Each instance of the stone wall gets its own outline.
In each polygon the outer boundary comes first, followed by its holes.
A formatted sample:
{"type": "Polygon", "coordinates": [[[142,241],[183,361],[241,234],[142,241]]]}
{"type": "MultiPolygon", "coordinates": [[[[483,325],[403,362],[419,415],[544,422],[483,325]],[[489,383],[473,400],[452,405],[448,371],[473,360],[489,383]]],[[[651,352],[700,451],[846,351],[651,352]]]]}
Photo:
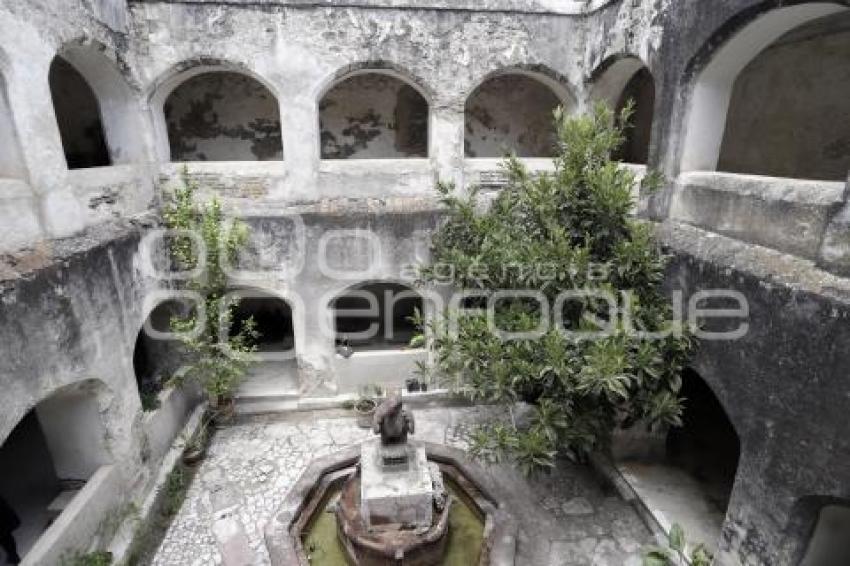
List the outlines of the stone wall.
{"type": "Polygon", "coordinates": [[[817,270],[805,261],[725,237],[710,237],[699,229],[670,226],[662,231],[662,239],[674,255],[665,280],[668,291],[682,290],[685,303],[699,289],[731,289],[741,292],[749,303],[749,332],[739,341],[702,341],[692,363],[724,407],[741,441],[740,462],[720,542],[719,564],[769,564],[773,566],[795,566],[803,556],[817,516],[800,503],[813,495],[825,499],[847,499],[850,462],[842,456],[850,451],[850,426],[845,418],[850,387],[845,376],[850,359],[850,286],[847,281],[817,270]]]}

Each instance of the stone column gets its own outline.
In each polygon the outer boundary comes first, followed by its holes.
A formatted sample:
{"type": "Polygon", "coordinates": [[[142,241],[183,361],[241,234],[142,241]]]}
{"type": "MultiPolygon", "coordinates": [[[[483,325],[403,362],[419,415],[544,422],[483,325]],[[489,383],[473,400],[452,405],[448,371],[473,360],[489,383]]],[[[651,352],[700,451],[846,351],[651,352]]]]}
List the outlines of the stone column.
{"type": "Polygon", "coordinates": [[[438,179],[444,182],[453,182],[459,187],[463,187],[464,139],[464,108],[463,101],[449,101],[435,100],[430,110],[429,155],[435,169],[438,179]]]}
{"type": "Polygon", "coordinates": [[[21,153],[30,177],[30,182],[38,197],[40,214],[44,230],[49,237],[60,237],[69,235],[84,228],[84,213],[68,182],[68,170],[53,106],[48,79],[49,70],[53,55],[45,46],[36,53],[18,54],[8,88],[9,105],[15,120],[21,145],[21,153]]]}

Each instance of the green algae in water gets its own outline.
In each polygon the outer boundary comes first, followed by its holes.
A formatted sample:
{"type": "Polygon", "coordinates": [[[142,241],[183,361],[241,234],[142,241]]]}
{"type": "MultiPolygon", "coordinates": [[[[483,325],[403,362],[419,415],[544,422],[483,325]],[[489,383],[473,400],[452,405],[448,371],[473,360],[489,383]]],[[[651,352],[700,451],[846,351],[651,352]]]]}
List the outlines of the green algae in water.
{"type": "Polygon", "coordinates": [[[443,561],[443,566],[474,566],[478,564],[482,547],[484,528],[483,520],[476,511],[473,504],[454,484],[451,480],[445,478],[445,482],[449,492],[453,495],[454,499],[449,515],[449,528],[447,549],[443,561]]]}
{"type": "Polygon", "coordinates": [[[317,515],[308,527],[307,533],[303,540],[303,546],[308,557],[310,564],[314,566],[349,566],[344,549],[337,536],[337,522],[335,513],[326,511],[330,501],[335,500],[342,490],[342,485],[328,492],[318,509],[317,515]]]}
{"type": "MultiPolygon", "coordinates": [[[[473,504],[447,477],[446,485],[454,500],[449,515],[449,530],[447,547],[442,566],[473,566],[478,564],[483,541],[484,525],[473,504]]],[[[328,494],[322,503],[315,519],[309,526],[307,534],[303,541],[311,566],[349,566],[343,547],[337,536],[337,524],[335,514],[324,511],[327,506],[341,491],[341,487],[328,494]]]]}

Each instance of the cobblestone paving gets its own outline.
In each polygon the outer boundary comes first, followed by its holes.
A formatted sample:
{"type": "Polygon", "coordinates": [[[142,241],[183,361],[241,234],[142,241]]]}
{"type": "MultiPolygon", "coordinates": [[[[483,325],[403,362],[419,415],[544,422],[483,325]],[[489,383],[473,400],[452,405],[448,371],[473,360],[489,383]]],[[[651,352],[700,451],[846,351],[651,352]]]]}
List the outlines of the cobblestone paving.
{"type": "MultiPolygon", "coordinates": [[[[153,566],[203,566],[223,563],[211,527],[217,510],[229,507],[242,526],[258,566],[270,564],[263,540],[263,528],[312,457],[322,456],[370,437],[370,432],[356,427],[353,417],[342,411],[326,411],[255,419],[217,432],[181,509],[176,516],[152,562],[153,566]]],[[[514,467],[508,465],[492,466],[490,472],[509,485],[515,499],[508,504],[521,525],[517,565],[560,566],[564,565],[639,566],[640,547],[651,542],[650,534],[633,509],[602,484],[589,469],[562,461],[554,473],[531,480],[524,479],[514,467]]],[[[418,427],[414,438],[464,448],[470,427],[484,419],[488,409],[480,407],[434,407],[414,409],[418,427]]]]}

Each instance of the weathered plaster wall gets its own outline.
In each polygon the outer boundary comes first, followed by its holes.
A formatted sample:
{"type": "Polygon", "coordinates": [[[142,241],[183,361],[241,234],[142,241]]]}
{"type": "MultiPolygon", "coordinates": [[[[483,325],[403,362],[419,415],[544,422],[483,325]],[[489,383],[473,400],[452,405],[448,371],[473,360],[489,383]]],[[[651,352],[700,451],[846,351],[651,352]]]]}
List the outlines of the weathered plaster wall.
{"type": "Polygon", "coordinates": [[[490,79],[478,87],[470,96],[466,103],[464,148],[466,157],[501,157],[512,152],[521,157],[546,157],[554,155],[556,137],[552,122],[554,109],[562,103],[547,85],[523,75],[506,75],[490,79]]]}
{"type": "MultiPolygon", "coordinates": [[[[642,212],[660,220],[672,215],[681,221],[815,259],[821,231],[834,224],[847,195],[835,184],[776,183],[711,173],[679,175],[688,134],[686,126],[700,72],[736,32],[773,9],[816,5],[775,0],[571,2],[496,0],[487,3],[435,0],[351,1],[343,7],[329,0],[131,1],[125,13],[121,1],[33,0],[0,5],[0,60],[10,113],[21,143],[23,181],[0,183],[0,245],[16,248],[45,236],[58,237],[141,212],[151,205],[153,178],[173,176],[163,104],[171,90],[203,72],[226,71],[259,78],[277,98],[281,152],[264,163],[203,163],[192,171],[234,208],[254,207],[248,221],[259,226],[258,243],[273,260],[289,240],[286,212],[305,213],[305,268],[239,283],[291,298],[302,386],[324,393],[337,391],[332,337],[321,327],[333,318],[323,302],[349,285],[367,279],[394,279],[402,263],[427,257],[427,237],[438,218],[431,190],[437,178],[499,186],[493,160],[464,160],[468,136],[464,110],[471,93],[487,79],[518,71],[545,83],[572,108],[585,109],[610,60],[643,62],[656,79],[656,107],[647,162],[667,175],[668,185],[656,195],[642,195],[642,212]],[[427,160],[321,161],[319,113],[321,95],[352,71],[385,71],[417,84],[430,104],[427,160]],[[70,44],[79,47],[75,61],[98,96],[108,145],[117,166],[68,172],[47,80],[50,61],[70,44]],[[318,244],[331,228],[374,230],[384,252],[370,271],[362,243],[331,243],[330,262],[337,267],[362,268],[355,281],[342,281],[318,270],[318,244]]],[[[847,365],[845,305],[832,291],[845,283],[818,273],[812,263],[766,252],[760,264],[743,242],[701,231],[692,241],[671,242],[679,249],[670,277],[688,290],[733,284],[752,297],[755,331],[738,345],[706,345],[700,352],[696,368],[712,385],[741,433],[745,453],[733,499],[721,563],[783,564],[808,535],[802,527],[784,538],[795,499],[813,493],[841,493],[848,476],[844,431],[834,432],[845,412],[838,369],[847,365]],[[800,277],[824,277],[818,286],[775,283],[785,264],[800,277]],[[727,254],[718,241],[738,250],[727,254]]],[[[38,265],[2,292],[0,385],[12,398],[11,411],[0,414],[0,439],[28,408],[55,388],[88,377],[101,379],[107,387],[101,406],[123,483],[165,451],[161,437],[145,452],[142,431],[166,430],[146,420],[141,426],[130,364],[145,284],[135,278],[132,237],[116,231],[67,254],[14,253],[12,262],[38,265]]],[[[252,159],[256,131],[230,135],[243,158],[252,159]]],[[[502,126],[520,143],[515,114],[529,118],[529,107],[517,103],[502,126]]],[[[707,112],[705,125],[723,125],[726,114],[707,112]]],[[[516,90],[507,89],[488,102],[515,101],[516,90]]],[[[614,103],[626,79],[603,94],[614,103]]],[[[836,255],[841,259],[842,232],[833,230],[836,255]]],[[[503,148],[491,143],[486,151],[499,156],[503,148]]]]}
{"type": "Polygon", "coordinates": [[[112,466],[109,483],[117,489],[91,494],[91,508],[84,521],[75,525],[72,539],[57,536],[42,563],[57,563],[62,552],[86,549],[76,546],[80,539],[89,544],[109,512],[117,512],[128,502],[143,498],[160,464],[161,452],[152,458],[150,445],[161,446],[163,439],[146,437],[132,364],[132,349],[143,319],[144,297],[158,283],[142,275],[138,244],[145,227],[137,223],[119,222],[92,229],[80,237],[56,241],[16,256],[4,256],[0,265],[0,384],[4,402],[0,415],[0,445],[25,415],[36,406],[60,477],[70,479],[87,479],[102,465],[112,466]]]}
{"type": "Polygon", "coordinates": [[[427,101],[416,89],[396,78],[388,75],[370,73],[351,77],[334,86],[322,99],[319,105],[321,151],[322,159],[427,157],[428,148],[429,109],[427,101]]]}
{"type": "Polygon", "coordinates": [[[773,566],[795,566],[802,557],[814,524],[797,514],[799,499],[808,496],[848,498],[850,463],[844,456],[850,450],[846,400],[850,390],[845,374],[850,360],[850,286],[846,281],[812,268],[811,264],[783,254],[691,228],[670,226],[661,233],[673,256],[665,281],[669,291],[682,290],[685,303],[699,289],[730,289],[742,292],[749,304],[749,332],[737,341],[701,341],[693,365],[721,401],[741,440],[741,458],[720,545],[719,565],[766,564],[773,566]]]}
{"type": "Polygon", "coordinates": [[[373,281],[398,282],[411,285],[414,274],[408,266],[428,259],[429,237],[439,219],[435,200],[396,199],[396,202],[366,202],[326,201],[317,206],[281,210],[272,215],[269,210],[242,211],[241,216],[251,229],[250,244],[238,264],[239,272],[234,274],[234,286],[276,296],[287,301],[292,310],[295,350],[299,371],[300,386],[304,394],[325,395],[341,391],[353,391],[357,387],[341,381],[334,364],[335,346],[334,317],[330,302],[352,285],[373,281]]]}
{"type": "Polygon", "coordinates": [[[262,161],[283,159],[282,151],[279,108],[274,95],[262,84],[250,77],[230,72],[218,72],[198,75],[188,80],[172,92],[166,101],[164,111],[167,124],[172,161],[262,161]]]}
{"type": "Polygon", "coordinates": [[[809,179],[845,180],[850,170],[850,103],[850,68],[846,65],[850,55],[850,15],[826,17],[794,31],[779,40],[750,63],[736,80],[729,109],[718,169],[724,171],[809,179]]]}
{"type": "Polygon", "coordinates": [[[0,74],[0,137],[4,142],[0,148],[0,177],[5,178],[21,178],[25,175],[20,148],[19,141],[7,99],[5,81],[0,74]]]}

